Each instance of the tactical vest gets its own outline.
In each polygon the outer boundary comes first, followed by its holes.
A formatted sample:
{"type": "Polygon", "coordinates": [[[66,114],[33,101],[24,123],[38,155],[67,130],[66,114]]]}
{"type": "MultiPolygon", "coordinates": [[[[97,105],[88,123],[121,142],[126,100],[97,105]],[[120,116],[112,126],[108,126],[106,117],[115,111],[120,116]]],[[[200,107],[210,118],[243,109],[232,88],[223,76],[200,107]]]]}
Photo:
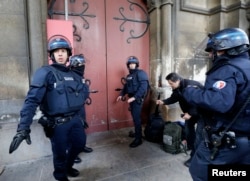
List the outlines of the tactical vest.
{"type": "Polygon", "coordinates": [[[132,95],[135,94],[139,86],[139,82],[137,78],[137,72],[136,72],[132,74],[130,74],[126,77],[127,89],[127,93],[132,95]]]}
{"type": "Polygon", "coordinates": [[[83,105],[89,93],[88,86],[84,83],[82,82],[82,78],[79,76],[70,71],[66,72],[61,71],[54,68],[50,66],[48,66],[53,73],[55,77],[56,81],[52,89],[47,90],[44,100],[41,106],[41,110],[47,114],[51,116],[58,115],[65,115],[73,113],[80,110],[80,109],[83,105]]]}
{"type": "Polygon", "coordinates": [[[128,95],[132,95],[132,96],[137,92],[139,87],[140,87],[140,81],[147,81],[148,87],[147,85],[147,90],[145,90],[145,95],[149,89],[150,89],[148,81],[148,77],[147,76],[143,71],[138,69],[138,70],[133,73],[128,75],[126,78],[126,93],[127,91],[128,95]]]}

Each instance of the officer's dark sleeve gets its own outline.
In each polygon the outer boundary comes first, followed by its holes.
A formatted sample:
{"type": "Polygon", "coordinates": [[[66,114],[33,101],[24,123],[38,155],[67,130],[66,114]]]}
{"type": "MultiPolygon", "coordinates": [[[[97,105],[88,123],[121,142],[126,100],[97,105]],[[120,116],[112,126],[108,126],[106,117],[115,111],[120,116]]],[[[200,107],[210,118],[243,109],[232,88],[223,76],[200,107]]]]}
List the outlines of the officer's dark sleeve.
{"type": "MultiPolygon", "coordinates": [[[[217,75],[215,72],[216,77],[209,77],[209,82],[213,82],[214,83],[218,81],[219,80],[226,82],[226,86],[221,89],[217,88],[213,86],[214,84],[209,83],[211,84],[205,83],[204,89],[199,89],[192,87],[186,87],[183,91],[183,95],[185,99],[186,99],[188,103],[193,104],[199,107],[218,112],[223,113],[227,112],[233,106],[235,98],[237,88],[237,84],[235,81],[238,79],[235,79],[235,71],[232,71],[232,68],[228,66],[224,66],[224,67],[219,69],[217,75]]],[[[241,81],[244,82],[243,78],[241,81]]]]}
{"type": "MultiPolygon", "coordinates": [[[[193,86],[197,89],[203,89],[204,87],[200,82],[192,80],[186,79],[185,83],[185,87],[189,86],[193,86]]],[[[188,114],[192,116],[193,117],[195,117],[199,116],[200,112],[199,114],[197,107],[195,105],[191,104],[188,105],[188,111],[187,109],[188,114]]]]}
{"type": "Polygon", "coordinates": [[[121,89],[120,96],[124,97],[122,96],[125,96],[127,93],[127,84],[125,83],[122,90],[121,89]]]}
{"type": "Polygon", "coordinates": [[[139,70],[138,75],[137,73],[139,84],[139,86],[134,96],[136,98],[134,99],[142,98],[144,97],[148,89],[149,82],[147,74],[143,70],[139,70]]]}
{"type": "Polygon", "coordinates": [[[45,88],[46,83],[47,71],[42,68],[40,68],[35,72],[34,76],[26,97],[22,108],[20,112],[20,122],[18,126],[17,131],[24,130],[29,130],[31,123],[32,125],[33,118],[36,112],[37,107],[39,106],[43,98],[46,91],[46,86],[45,88]]]}
{"type": "Polygon", "coordinates": [[[169,98],[163,100],[164,105],[165,105],[173,104],[179,101],[179,98],[177,97],[179,97],[177,92],[175,91],[173,91],[173,92],[169,98]]]}

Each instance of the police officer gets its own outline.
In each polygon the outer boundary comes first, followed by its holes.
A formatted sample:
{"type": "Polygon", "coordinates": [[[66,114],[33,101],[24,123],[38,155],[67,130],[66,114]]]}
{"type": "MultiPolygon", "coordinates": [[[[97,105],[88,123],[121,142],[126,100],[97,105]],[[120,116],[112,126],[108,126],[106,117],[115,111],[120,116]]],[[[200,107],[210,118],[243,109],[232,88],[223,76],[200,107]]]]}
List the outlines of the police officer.
{"type": "Polygon", "coordinates": [[[120,101],[127,94],[128,98],[127,102],[129,103],[130,107],[131,114],[133,119],[135,132],[135,138],[131,144],[129,146],[133,148],[138,146],[142,144],[142,134],[141,117],[141,112],[143,104],[144,98],[148,90],[149,84],[148,77],[145,71],[138,69],[139,65],[139,61],[137,57],[133,56],[129,56],[127,60],[127,67],[129,71],[129,73],[126,78],[126,82],[120,94],[117,98],[117,101],[120,101]]]}
{"type": "MultiPolygon", "coordinates": [[[[72,71],[82,77],[82,83],[86,85],[85,86],[86,90],[85,89],[86,94],[85,95],[87,100],[89,97],[89,82],[86,81],[84,77],[85,65],[86,61],[84,55],[82,54],[78,54],[80,55],[74,55],[70,57],[69,62],[69,66],[72,71]]],[[[86,119],[85,103],[83,103],[83,105],[79,113],[80,117],[81,115],[83,126],[83,128],[87,129],[88,127],[88,125],[86,119]]],[[[83,152],[88,153],[92,152],[93,150],[92,148],[88,147],[85,145],[83,152]]],[[[74,161],[74,163],[80,163],[81,161],[81,159],[78,155],[74,161]]]]}
{"type": "Polygon", "coordinates": [[[249,40],[247,35],[242,29],[236,28],[226,28],[214,34],[210,34],[206,49],[212,58],[213,64],[211,68],[207,73],[207,77],[205,83],[205,88],[202,90],[189,86],[184,90],[183,94],[186,100],[190,103],[201,107],[205,109],[207,113],[207,117],[204,130],[204,141],[199,145],[193,158],[189,169],[194,181],[208,181],[208,165],[243,164],[250,165],[250,123],[249,119],[250,113],[250,104],[243,105],[249,96],[250,90],[250,64],[248,52],[249,48],[249,40]],[[234,119],[235,121],[231,124],[234,119]]]}
{"type": "Polygon", "coordinates": [[[60,36],[49,39],[48,48],[49,55],[53,63],[48,66],[44,66],[38,69],[35,73],[22,108],[20,114],[20,122],[18,125],[17,132],[10,146],[9,152],[11,153],[18,148],[19,144],[24,140],[29,144],[31,144],[30,135],[30,126],[37,107],[39,106],[44,116],[41,119],[44,126],[46,121],[50,122],[50,125],[53,131],[49,135],[51,143],[53,155],[54,170],[53,174],[55,179],[61,181],[68,181],[68,176],[75,177],[79,175],[79,171],[73,168],[74,160],[83,149],[86,143],[86,137],[79,112],[83,105],[85,99],[84,84],[82,84],[82,77],[72,73],[72,72],[66,65],[72,53],[72,49],[70,44],[65,37],[60,36]]]}
{"type": "Polygon", "coordinates": [[[202,118],[196,106],[190,104],[186,101],[182,95],[182,91],[185,87],[189,85],[196,86],[202,90],[203,86],[200,82],[193,80],[185,79],[183,78],[178,74],[174,72],[170,72],[166,77],[166,81],[167,80],[172,89],[172,93],[170,97],[166,99],[162,100],[156,100],[156,104],[166,105],[173,104],[177,102],[178,102],[183,113],[181,116],[185,121],[184,130],[185,135],[184,138],[186,140],[188,149],[191,150],[190,158],[185,162],[184,161],[185,166],[189,167],[191,162],[191,158],[192,158],[195,152],[195,144],[199,144],[198,143],[201,139],[201,135],[200,130],[202,118]],[[198,131],[197,129],[197,136],[196,133],[195,126],[197,122],[198,131]],[[198,124],[199,121],[199,126],[198,124]]]}

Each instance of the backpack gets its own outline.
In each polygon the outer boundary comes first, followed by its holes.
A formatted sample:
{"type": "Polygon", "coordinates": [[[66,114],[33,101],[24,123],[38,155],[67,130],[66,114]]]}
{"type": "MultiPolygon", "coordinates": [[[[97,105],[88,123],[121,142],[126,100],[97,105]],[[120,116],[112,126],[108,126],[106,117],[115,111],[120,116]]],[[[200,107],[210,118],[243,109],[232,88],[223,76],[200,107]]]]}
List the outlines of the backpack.
{"type": "MultiPolygon", "coordinates": [[[[151,115],[144,130],[145,139],[148,141],[156,143],[162,143],[162,139],[163,131],[165,123],[164,119],[163,119],[159,113],[158,109],[159,105],[157,105],[155,110],[154,114],[151,115]]],[[[158,99],[160,99],[160,95],[159,93],[158,99]]]]}
{"type": "Polygon", "coordinates": [[[182,137],[183,129],[179,124],[175,122],[167,121],[164,126],[163,135],[163,150],[169,153],[173,154],[177,154],[183,152],[184,152],[187,154],[186,150],[187,148],[182,143],[182,137]]]}

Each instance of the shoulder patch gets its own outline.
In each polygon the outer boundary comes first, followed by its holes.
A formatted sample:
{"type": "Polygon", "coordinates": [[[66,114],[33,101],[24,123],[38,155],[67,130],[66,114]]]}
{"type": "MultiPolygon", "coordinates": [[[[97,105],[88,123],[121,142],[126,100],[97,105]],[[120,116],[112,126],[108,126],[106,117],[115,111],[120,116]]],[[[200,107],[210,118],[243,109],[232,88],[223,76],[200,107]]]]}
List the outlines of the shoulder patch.
{"type": "Polygon", "coordinates": [[[216,81],[213,85],[214,88],[218,89],[222,89],[226,86],[226,82],[224,81],[223,81],[219,80],[221,81],[216,81]]]}

